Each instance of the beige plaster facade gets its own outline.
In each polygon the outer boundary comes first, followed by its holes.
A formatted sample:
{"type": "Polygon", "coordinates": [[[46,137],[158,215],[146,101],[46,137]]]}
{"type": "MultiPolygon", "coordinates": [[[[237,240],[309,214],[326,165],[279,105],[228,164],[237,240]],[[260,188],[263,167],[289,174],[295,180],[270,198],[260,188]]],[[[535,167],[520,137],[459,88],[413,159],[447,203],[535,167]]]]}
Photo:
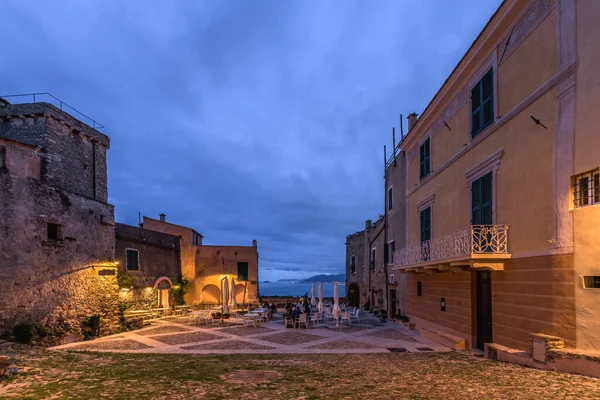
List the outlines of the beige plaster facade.
{"type": "Polygon", "coordinates": [[[468,347],[482,347],[484,341],[527,350],[530,331],[562,337],[567,347],[600,351],[600,288],[584,288],[584,277],[600,276],[600,251],[599,240],[600,204],[575,206],[577,175],[596,170],[600,165],[600,136],[594,114],[600,101],[600,76],[596,71],[600,61],[599,42],[600,2],[593,0],[532,0],[528,1],[504,1],[410,131],[398,147],[405,160],[406,186],[404,215],[405,245],[398,246],[392,270],[406,275],[406,315],[419,327],[444,332],[466,339],[468,347]],[[491,92],[490,103],[477,114],[477,98],[491,92]],[[474,119],[485,121],[491,111],[492,116],[481,130],[475,129],[474,119]],[[424,210],[429,210],[429,229],[423,229],[424,210]],[[481,215],[485,222],[473,221],[481,215]]]}
{"type": "Polygon", "coordinates": [[[190,228],[155,219],[143,217],[143,228],[150,230],[166,233],[180,237],[181,267],[182,276],[190,282],[189,292],[185,295],[185,301],[189,304],[218,304],[222,302],[222,287],[223,279],[227,278],[231,294],[231,280],[234,279],[236,283],[236,301],[256,304],[258,300],[258,253],[256,240],[251,246],[225,246],[203,245],[202,240],[202,235],[190,228]],[[247,270],[247,276],[237,275],[242,274],[247,270]]]}

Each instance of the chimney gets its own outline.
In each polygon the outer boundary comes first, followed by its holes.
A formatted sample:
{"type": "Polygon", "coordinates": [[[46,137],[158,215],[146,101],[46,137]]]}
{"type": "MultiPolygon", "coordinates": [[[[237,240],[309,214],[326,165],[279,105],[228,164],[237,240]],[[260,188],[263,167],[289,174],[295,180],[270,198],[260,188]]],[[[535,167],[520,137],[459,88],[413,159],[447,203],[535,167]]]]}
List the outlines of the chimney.
{"type": "Polygon", "coordinates": [[[365,225],[365,229],[368,230],[372,228],[372,220],[366,220],[365,225]]]}
{"type": "Polygon", "coordinates": [[[257,241],[255,240],[252,241],[252,245],[255,249],[257,246],[257,241]]]}
{"type": "Polygon", "coordinates": [[[166,222],[166,214],[162,213],[160,215],[159,213],[160,221],[162,222],[166,222]]]}
{"type": "Polygon", "coordinates": [[[413,112],[414,113],[409,114],[407,118],[408,120],[408,132],[410,132],[416,123],[418,118],[418,114],[413,112]]]}

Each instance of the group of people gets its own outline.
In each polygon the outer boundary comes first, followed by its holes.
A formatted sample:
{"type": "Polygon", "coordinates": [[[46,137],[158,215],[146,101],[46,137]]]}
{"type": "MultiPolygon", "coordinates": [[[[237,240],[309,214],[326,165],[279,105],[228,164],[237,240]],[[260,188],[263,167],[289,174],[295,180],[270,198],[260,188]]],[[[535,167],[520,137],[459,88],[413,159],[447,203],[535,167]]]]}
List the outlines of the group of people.
{"type": "Polygon", "coordinates": [[[294,304],[288,301],[285,308],[284,317],[287,319],[298,319],[301,313],[310,314],[311,310],[311,306],[307,295],[300,298],[298,302],[294,304]]]}
{"type": "Polygon", "coordinates": [[[263,308],[268,310],[268,318],[269,320],[273,318],[273,316],[277,311],[277,306],[274,302],[270,304],[266,301],[265,302],[263,305],[263,308]]]}

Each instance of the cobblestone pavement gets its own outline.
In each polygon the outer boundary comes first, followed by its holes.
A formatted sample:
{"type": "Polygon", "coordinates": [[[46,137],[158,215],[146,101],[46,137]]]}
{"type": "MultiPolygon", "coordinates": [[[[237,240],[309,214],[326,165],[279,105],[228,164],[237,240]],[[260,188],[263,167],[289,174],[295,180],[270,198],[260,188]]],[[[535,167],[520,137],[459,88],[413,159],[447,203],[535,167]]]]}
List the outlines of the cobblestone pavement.
{"type": "Polygon", "coordinates": [[[269,354],[357,353],[388,353],[391,349],[404,352],[421,352],[420,348],[426,348],[439,352],[449,351],[449,349],[391,322],[377,326],[355,324],[351,326],[337,326],[332,323],[306,329],[285,328],[282,320],[271,321],[256,327],[245,325],[243,321],[232,319],[222,324],[219,320],[207,325],[195,326],[189,323],[190,319],[180,318],[166,318],[154,322],[151,326],[138,330],[97,339],[90,342],[63,345],[53,348],[77,351],[125,352],[140,353],[181,353],[204,354],[242,354],[246,353],[269,354]]]}

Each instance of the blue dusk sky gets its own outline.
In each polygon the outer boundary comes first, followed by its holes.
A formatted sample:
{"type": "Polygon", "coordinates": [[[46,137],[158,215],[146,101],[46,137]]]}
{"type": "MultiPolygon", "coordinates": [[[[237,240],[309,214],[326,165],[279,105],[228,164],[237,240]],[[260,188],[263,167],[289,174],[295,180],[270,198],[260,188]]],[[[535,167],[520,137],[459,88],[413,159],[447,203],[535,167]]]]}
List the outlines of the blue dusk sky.
{"type": "Polygon", "coordinates": [[[249,245],[257,239],[260,255],[260,280],[306,277],[320,273],[343,273],[345,268],[345,236],[363,229],[365,219],[376,219],[383,210],[383,144],[391,148],[391,127],[399,127],[399,114],[421,113],[502,1],[498,0],[290,1],[274,0],[183,0],[179,1],[119,0],[3,0],[0,15],[3,45],[0,61],[0,95],[48,91],[106,126],[102,131],[111,137],[109,156],[109,202],[115,205],[116,221],[137,225],[138,213],[157,218],[162,211],[170,222],[192,227],[204,235],[206,244],[249,245]]]}

